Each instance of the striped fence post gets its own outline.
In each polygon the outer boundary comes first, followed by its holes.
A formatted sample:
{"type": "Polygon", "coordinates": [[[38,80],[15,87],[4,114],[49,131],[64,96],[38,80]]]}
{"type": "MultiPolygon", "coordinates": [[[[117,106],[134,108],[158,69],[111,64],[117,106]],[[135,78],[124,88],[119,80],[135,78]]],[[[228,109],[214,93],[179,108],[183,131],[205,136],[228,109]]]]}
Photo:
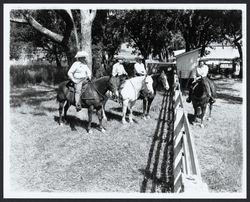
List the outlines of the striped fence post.
{"type": "Polygon", "coordinates": [[[208,192],[208,188],[206,184],[202,182],[201,178],[201,174],[194,144],[190,130],[187,116],[184,110],[183,102],[179,84],[177,84],[176,87],[173,99],[174,99],[174,139],[173,145],[174,143],[174,160],[173,164],[174,170],[174,193],[178,193],[182,192],[187,193],[208,192]]]}

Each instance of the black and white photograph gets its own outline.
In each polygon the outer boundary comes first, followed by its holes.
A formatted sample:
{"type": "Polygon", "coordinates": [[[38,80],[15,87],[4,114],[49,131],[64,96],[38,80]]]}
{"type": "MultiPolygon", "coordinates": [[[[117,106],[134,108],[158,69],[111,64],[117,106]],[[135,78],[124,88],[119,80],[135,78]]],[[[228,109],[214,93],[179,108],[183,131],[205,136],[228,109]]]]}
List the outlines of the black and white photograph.
{"type": "Polygon", "coordinates": [[[223,198],[242,199],[246,198],[247,177],[246,160],[246,70],[247,66],[246,43],[247,34],[246,25],[246,4],[103,4],[62,4],[13,4],[3,4],[4,12],[4,66],[3,70],[4,114],[3,198],[152,198],[156,199],[181,198],[223,198]]]}

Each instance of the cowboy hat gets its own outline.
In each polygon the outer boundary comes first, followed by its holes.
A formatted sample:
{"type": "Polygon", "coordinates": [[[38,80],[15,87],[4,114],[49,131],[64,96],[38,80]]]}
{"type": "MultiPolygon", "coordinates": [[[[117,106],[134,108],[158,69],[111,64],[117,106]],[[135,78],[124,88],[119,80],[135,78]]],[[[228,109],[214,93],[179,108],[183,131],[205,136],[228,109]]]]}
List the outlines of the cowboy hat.
{"type": "Polygon", "coordinates": [[[137,58],[135,59],[142,59],[140,60],[144,59],[144,57],[140,55],[135,57],[137,58]]]}
{"type": "Polygon", "coordinates": [[[84,58],[88,57],[88,53],[85,51],[78,51],[76,55],[75,54],[75,58],[77,58],[86,57],[84,58]]]}

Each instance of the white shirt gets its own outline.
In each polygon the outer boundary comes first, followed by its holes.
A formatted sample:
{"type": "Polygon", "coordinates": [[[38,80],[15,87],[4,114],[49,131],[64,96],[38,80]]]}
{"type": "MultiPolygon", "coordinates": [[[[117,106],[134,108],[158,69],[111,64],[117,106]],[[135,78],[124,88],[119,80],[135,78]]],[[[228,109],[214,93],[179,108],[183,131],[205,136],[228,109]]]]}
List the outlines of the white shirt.
{"type": "Polygon", "coordinates": [[[209,69],[207,65],[203,64],[205,65],[201,65],[203,66],[197,68],[196,70],[197,74],[197,76],[206,77],[208,73],[209,69]]]}
{"type": "Polygon", "coordinates": [[[113,67],[112,72],[112,76],[114,76],[118,75],[119,76],[125,74],[127,75],[127,72],[125,70],[123,65],[118,62],[114,64],[113,67]]]}
{"type": "Polygon", "coordinates": [[[134,66],[136,73],[142,74],[145,75],[146,73],[145,67],[143,63],[138,63],[137,61],[134,65],[134,66]]]}
{"type": "Polygon", "coordinates": [[[91,78],[91,72],[87,65],[80,62],[81,61],[77,61],[73,63],[68,72],[68,75],[71,80],[75,83],[77,83],[81,82],[84,78],[89,77],[90,80],[91,78]]]}

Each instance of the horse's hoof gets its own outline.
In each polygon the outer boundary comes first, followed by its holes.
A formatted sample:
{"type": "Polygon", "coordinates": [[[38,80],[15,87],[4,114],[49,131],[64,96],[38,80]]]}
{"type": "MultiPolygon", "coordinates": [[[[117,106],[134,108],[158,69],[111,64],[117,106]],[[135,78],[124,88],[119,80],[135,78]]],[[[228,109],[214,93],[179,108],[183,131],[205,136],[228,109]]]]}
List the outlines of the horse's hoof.
{"type": "Polygon", "coordinates": [[[129,123],[134,123],[134,121],[133,120],[129,120],[129,123]]]}
{"type": "Polygon", "coordinates": [[[127,124],[126,120],[122,120],[122,124],[127,124]]]}
{"type": "Polygon", "coordinates": [[[145,116],[142,118],[145,120],[147,120],[147,117],[145,116]]]}
{"type": "Polygon", "coordinates": [[[106,121],[107,121],[107,117],[103,117],[103,120],[106,121]]]}
{"type": "Polygon", "coordinates": [[[204,128],[204,124],[200,124],[200,127],[203,128],[204,128]]]}
{"type": "Polygon", "coordinates": [[[90,130],[89,129],[88,134],[93,134],[93,132],[94,131],[90,130]]]}
{"type": "Polygon", "coordinates": [[[64,124],[63,123],[59,123],[59,126],[63,126],[64,124]]]}
{"type": "Polygon", "coordinates": [[[151,118],[150,115],[147,115],[146,118],[149,119],[151,118]]]}
{"type": "Polygon", "coordinates": [[[106,131],[103,127],[101,130],[102,133],[105,133],[106,131]]]}

